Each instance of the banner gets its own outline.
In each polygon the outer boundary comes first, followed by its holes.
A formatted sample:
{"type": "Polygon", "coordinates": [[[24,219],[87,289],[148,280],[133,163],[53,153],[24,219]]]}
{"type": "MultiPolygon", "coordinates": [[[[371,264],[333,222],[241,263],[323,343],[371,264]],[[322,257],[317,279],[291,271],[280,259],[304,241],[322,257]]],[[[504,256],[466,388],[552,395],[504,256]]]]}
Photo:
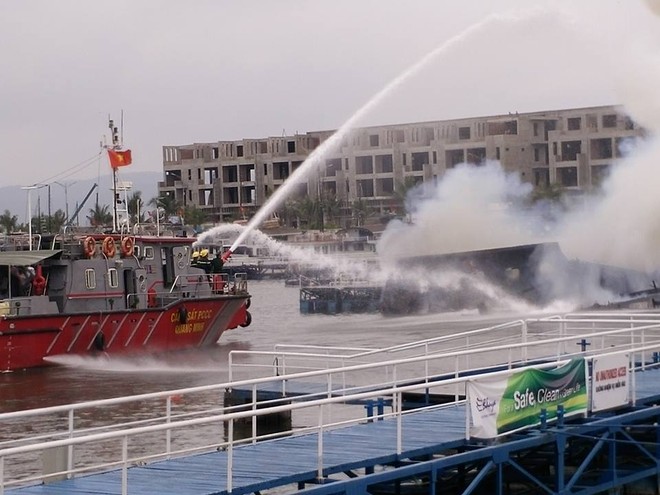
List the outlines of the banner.
{"type": "Polygon", "coordinates": [[[618,407],[629,403],[629,381],[628,370],[630,358],[628,354],[619,354],[621,355],[604,356],[593,359],[592,372],[591,409],[594,412],[618,407]]]}
{"type": "Polygon", "coordinates": [[[551,370],[530,369],[513,373],[507,377],[484,378],[468,381],[467,390],[472,420],[471,436],[482,438],[491,438],[526,427],[540,424],[541,410],[545,408],[548,420],[556,418],[557,406],[563,405],[565,416],[587,412],[588,405],[586,367],[584,359],[574,359],[565,365],[551,370]]]}

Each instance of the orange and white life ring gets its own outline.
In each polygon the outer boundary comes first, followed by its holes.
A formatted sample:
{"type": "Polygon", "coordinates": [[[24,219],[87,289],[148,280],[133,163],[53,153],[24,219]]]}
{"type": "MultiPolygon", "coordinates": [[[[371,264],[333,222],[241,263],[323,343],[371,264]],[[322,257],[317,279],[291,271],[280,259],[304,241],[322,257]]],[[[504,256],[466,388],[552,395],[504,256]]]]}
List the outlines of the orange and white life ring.
{"type": "Polygon", "coordinates": [[[126,257],[131,256],[133,255],[134,249],[134,239],[131,237],[124,237],[121,242],[121,251],[122,255],[126,257]]]}
{"type": "Polygon", "coordinates": [[[96,250],[96,244],[94,238],[90,236],[89,236],[84,239],[83,243],[83,247],[84,253],[88,258],[91,258],[94,254],[96,250]]]}
{"type": "Polygon", "coordinates": [[[115,256],[116,252],[116,248],[114,240],[112,237],[106,237],[103,241],[102,246],[102,250],[105,256],[109,258],[111,258],[115,256]]]}

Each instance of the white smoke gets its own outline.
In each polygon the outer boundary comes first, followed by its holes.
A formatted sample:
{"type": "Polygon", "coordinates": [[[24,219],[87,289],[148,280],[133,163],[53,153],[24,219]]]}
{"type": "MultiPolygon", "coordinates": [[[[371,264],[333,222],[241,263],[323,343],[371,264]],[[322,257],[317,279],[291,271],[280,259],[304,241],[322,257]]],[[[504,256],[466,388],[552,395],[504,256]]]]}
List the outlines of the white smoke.
{"type": "Polygon", "coordinates": [[[539,233],[534,231],[535,222],[524,222],[520,206],[532,190],[532,185],[521,182],[517,175],[505,173],[498,162],[489,162],[482,166],[462,164],[453,169],[448,170],[435,189],[429,186],[408,196],[413,210],[412,223],[394,222],[389,225],[378,244],[378,252],[385,259],[486,249],[539,241],[539,233]],[[421,196],[420,200],[414,201],[415,196],[421,196]]]}

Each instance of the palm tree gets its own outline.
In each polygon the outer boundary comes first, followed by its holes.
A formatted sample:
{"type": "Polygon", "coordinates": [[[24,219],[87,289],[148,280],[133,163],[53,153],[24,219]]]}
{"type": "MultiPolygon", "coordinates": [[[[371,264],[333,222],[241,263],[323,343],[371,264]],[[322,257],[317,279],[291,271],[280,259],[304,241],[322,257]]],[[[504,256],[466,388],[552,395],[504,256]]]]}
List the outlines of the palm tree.
{"type": "Polygon", "coordinates": [[[109,205],[100,205],[96,203],[95,207],[89,210],[89,214],[87,218],[92,226],[102,226],[111,224],[113,219],[112,214],[109,210],[109,205]]]}
{"type": "Polygon", "coordinates": [[[127,202],[128,210],[130,217],[131,223],[135,224],[143,221],[144,214],[142,213],[143,203],[141,196],[141,191],[137,191],[130,195],[127,202]],[[139,211],[139,217],[137,216],[139,211]]]}
{"type": "Polygon", "coordinates": [[[542,201],[547,201],[551,203],[562,203],[563,198],[564,194],[564,188],[557,182],[541,186],[536,187],[532,193],[530,199],[532,203],[536,203],[542,201]]]}
{"type": "Polygon", "coordinates": [[[53,215],[42,217],[42,225],[45,225],[47,230],[52,233],[59,232],[66,222],[67,221],[66,214],[62,209],[58,209],[53,215]]]}
{"type": "Polygon", "coordinates": [[[182,205],[171,195],[164,195],[158,197],[152,198],[149,202],[149,204],[163,209],[166,217],[177,215],[182,205]]]}
{"type": "Polygon", "coordinates": [[[408,176],[401,182],[397,181],[396,186],[393,192],[393,196],[397,204],[397,208],[401,209],[402,214],[409,218],[412,211],[412,198],[409,197],[409,193],[418,185],[417,181],[414,177],[408,176]]]}
{"type": "Polygon", "coordinates": [[[206,212],[200,209],[195,206],[190,206],[185,208],[184,213],[184,223],[191,226],[197,227],[204,223],[207,217],[206,212]]]}
{"type": "Polygon", "coordinates": [[[361,226],[369,215],[369,209],[367,203],[361,198],[359,198],[352,203],[352,210],[353,216],[356,220],[356,226],[361,226]]]}
{"type": "Polygon", "coordinates": [[[10,211],[7,208],[1,216],[0,214],[0,225],[6,233],[11,233],[16,230],[18,221],[18,217],[16,215],[12,215],[10,211]]]}

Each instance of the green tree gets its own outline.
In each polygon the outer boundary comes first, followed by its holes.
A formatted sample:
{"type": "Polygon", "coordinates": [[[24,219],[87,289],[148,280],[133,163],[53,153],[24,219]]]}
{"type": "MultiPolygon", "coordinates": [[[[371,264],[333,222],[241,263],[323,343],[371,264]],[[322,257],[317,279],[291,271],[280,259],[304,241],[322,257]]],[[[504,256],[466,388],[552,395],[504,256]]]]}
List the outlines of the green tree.
{"type": "Polygon", "coordinates": [[[359,198],[353,202],[351,206],[352,208],[352,215],[355,220],[358,227],[363,225],[366,219],[370,214],[370,212],[366,201],[361,198],[359,198]]]}
{"type": "Polygon", "coordinates": [[[87,218],[89,221],[91,226],[95,227],[108,225],[112,224],[113,217],[108,205],[100,205],[96,203],[94,208],[90,209],[87,218]]]}
{"type": "Polygon", "coordinates": [[[337,220],[341,214],[341,202],[336,195],[327,192],[321,195],[320,203],[323,224],[327,227],[333,227],[337,225],[337,220]]]}
{"type": "Polygon", "coordinates": [[[176,201],[173,195],[164,195],[158,197],[152,198],[149,202],[149,204],[163,209],[166,217],[178,214],[182,206],[180,202],[176,201]]]}
{"type": "Polygon", "coordinates": [[[16,215],[12,215],[10,211],[6,209],[3,214],[0,215],[0,225],[5,233],[11,233],[17,230],[18,224],[18,218],[16,215]]]}
{"type": "Polygon", "coordinates": [[[42,231],[47,231],[53,233],[59,232],[66,223],[66,215],[64,211],[59,208],[55,213],[50,216],[45,216],[41,218],[42,231]]]}
{"type": "Polygon", "coordinates": [[[197,227],[205,222],[207,218],[206,212],[200,209],[195,206],[189,206],[185,208],[183,218],[184,216],[184,222],[185,224],[197,227]]]}
{"type": "Polygon", "coordinates": [[[551,203],[560,204],[563,202],[565,190],[558,182],[536,187],[532,192],[529,200],[533,203],[537,203],[543,201],[547,201],[551,203]]]}
{"type": "Polygon", "coordinates": [[[415,177],[407,176],[403,182],[397,181],[393,193],[393,197],[396,204],[397,213],[400,213],[409,217],[412,212],[412,198],[409,197],[409,193],[416,187],[418,183],[415,177]]]}
{"type": "Polygon", "coordinates": [[[143,209],[144,205],[141,196],[141,191],[137,191],[128,197],[128,203],[127,205],[131,223],[135,224],[143,221],[144,217],[143,209]],[[139,211],[139,217],[137,216],[139,211]]]}

